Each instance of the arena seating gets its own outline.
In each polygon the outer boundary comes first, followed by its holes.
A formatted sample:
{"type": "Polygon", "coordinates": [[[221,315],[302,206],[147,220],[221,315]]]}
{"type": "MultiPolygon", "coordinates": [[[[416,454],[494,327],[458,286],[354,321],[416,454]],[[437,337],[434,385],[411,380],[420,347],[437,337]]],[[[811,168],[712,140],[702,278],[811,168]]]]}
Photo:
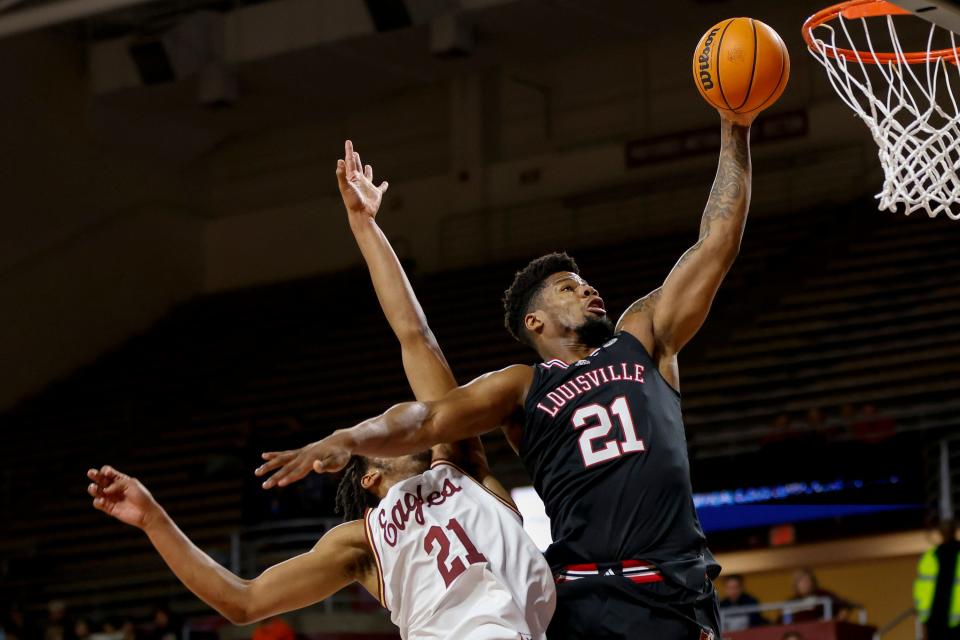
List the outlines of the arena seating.
{"type": "MultiPolygon", "coordinates": [[[[1,595],[36,607],[54,597],[64,597],[75,611],[139,614],[157,600],[168,600],[185,614],[206,610],[171,577],[141,535],[91,510],[85,492],[85,469],[107,462],[142,478],[193,539],[225,561],[230,533],[240,525],[255,445],[290,441],[289,423],[304,427],[293,435],[304,442],[378,412],[410,395],[399,365],[399,349],[376,305],[364,270],[210,296],[182,306],[151,330],[3,416],[4,446],[0,556],[6,557],[1,595]]],[[[875,404],[906,434],[957,426],[960,359],[960,301],[960,261],[940,222],[881,214],[859,205],[795,216],[759,219],[750,224],[739,259],[717,301],[710,322],[683,355],[682,388],[690,445],[695,458],[756,454],[777,415],[818,408],[836,415],[842,405],[875,404]],[[833,255],[824,263],[814,256],[833,255]]],[[[519,262],[420,277],[415,284],[439,340],[460,380],[515,362],[533,362],[533,356],[503,333],[499,297],[519,262]]],[[[688,233],[574,252],[585,274],[615,310],[656,286],[694,237],[688,233]]],[[[522,467],[499,436],[486,438],[494,462],[508,484],[525,482],[522,467]]]]}

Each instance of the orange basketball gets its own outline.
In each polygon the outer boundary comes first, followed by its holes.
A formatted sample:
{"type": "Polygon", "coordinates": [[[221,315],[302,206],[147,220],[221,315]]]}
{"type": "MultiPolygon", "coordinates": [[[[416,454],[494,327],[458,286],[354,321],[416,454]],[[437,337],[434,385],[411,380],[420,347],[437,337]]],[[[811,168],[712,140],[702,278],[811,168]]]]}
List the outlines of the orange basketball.
{"type": "Polygon", "coordinates": [[[696,47],[693,58],[693,75],[697,88],[706,101],[716,108],[744,114],[768,108],[780,97],[788,81],[790,70],[789,54],[781,38],[772,28],[757,20],[740,17],[721,21],[706,32],[696,47]]]}

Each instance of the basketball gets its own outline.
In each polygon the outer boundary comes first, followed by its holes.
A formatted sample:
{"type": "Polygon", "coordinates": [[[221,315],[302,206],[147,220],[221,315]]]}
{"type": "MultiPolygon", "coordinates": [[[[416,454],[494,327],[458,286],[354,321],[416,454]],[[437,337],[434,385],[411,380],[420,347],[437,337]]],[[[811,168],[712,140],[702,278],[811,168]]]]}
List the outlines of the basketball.
{"type": "Polygon", "coordinates": [[[779,98],[787,84],[790,72],[789,54],[780,36],[770,26],[751,18],[739,17],[724,20],[710,28],[699,41],[693,56],[693,77],[699,92],[712,107],[740,114],[746,114],[767,108],[779,98]]]}

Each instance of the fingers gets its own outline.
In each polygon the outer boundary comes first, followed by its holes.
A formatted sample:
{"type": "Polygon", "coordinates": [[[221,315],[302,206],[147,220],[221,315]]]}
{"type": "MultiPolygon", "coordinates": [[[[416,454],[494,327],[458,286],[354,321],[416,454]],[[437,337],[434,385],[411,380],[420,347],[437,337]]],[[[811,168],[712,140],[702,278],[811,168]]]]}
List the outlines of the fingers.
{"type": "Polygon", "coordinates": [[[368,164],[369,165],[365,165],[364,170],[364,175],[367,179],[372,181],[373,177],[373,173],[372,166],[368,164]]]}
{"type": "Polygon", "coordinates": [[[281,453],[275,455],[258,469],[257,475],[262,475],[274,469],[278,470],[262,484],[263,488],[270,489],[278,486],[283,487],[302,478],[310,472],[312,456],[305,448],[281,453]]]}
{"type": "Polygon", "coordinates": [[[104,488],[125,480],[129,477],[108,465],[102,467],[98,470],[94,468],[89,469],[86,473],[87,477],[102,488],[104,488]]]}
{"type": "Polygon", "coordinates": [[[282,452],[273,452],[263,453],[262,458],[268,461],[259,467],[254,472],[256,476],[261,476],[273,470],[281,467],[295,457],[296,452],[292,451],[286,451],[282,452]]]}
{"type": "Polygon", "coordinates": [[[281,483],[280,481],[290,474],[292,468],[298,465],[298,451],[286,451],[281,453],[264,454],[265,459],[270,454],[270,459],[255,471],[255,476],[263,476],[272,471],[277,470],[272,476],[262,483],[263,489],[269,489],[278,486],[283,486],[287,483],[281,483]]]}
{"type": "Polygon", "coordinates": [[[347,181],[347,177],[346,162],[342,159],[338,159],[337,163],[336,174],[339,187],[342,191],[346,187],[347,181]]]}
{"type": "Polygon", "coordinates": [[[360,156],[358,152],[354,151],[353,155],[354,163],[354,173],[363,173],[363,165],[361,161],[360,156]]]}
{"type": "Polygon", "coordinates": [[[355,170],[353,157],[354,155],[352,141],[346,139],[344,147],[344,156],[345,170],[349,176],[355,170]]]}
{"type": "Polygon", "coordinates": [[[264,489],[270,489],[278,486],[283,487],[304,477],[310,471],[310,466],[307,460],[303,458],[298,458],[285,465],[276,473],[268,479],[262,485],[264,489]]]}
{"type": "Polygon", "coordinates": [[[384,193],[388,190],[390,184],[386,181],[384,181],[378,188],[382,195],[384,193]]]}
{"type": "Polygon", "coordinates": [[[92,503],[95,508],[109,513],[112,500],[123,490],[127,477],[108,466],[98,469],[90,469],[86,472],[86,476],[93,481],[87,485],[87,492],[93,499],[92,503]]]}
{"type": "Polygon", "coordinates": [[[298,458],[283,468],[272,478],[277,486],[283,487],[304,477],[309,471],[310,467],[308,461],[303,458],[298,458]]]}

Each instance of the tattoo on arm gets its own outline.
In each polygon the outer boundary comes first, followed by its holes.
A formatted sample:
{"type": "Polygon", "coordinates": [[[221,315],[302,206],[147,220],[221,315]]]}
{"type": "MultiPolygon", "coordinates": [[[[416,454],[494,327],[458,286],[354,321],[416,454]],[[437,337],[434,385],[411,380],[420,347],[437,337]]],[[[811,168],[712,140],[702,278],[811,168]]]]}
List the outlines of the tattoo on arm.
{"type": "Polygon", "coordinates": [[[722,128],[722,150],[716,176],[701,221],[698,241],[683,254],[677,264],[682,264],[698,251],[719,221],[728,220],[735,214],[740,215],[739,226],[741,232],[745,221],[749,191],[750,162],[748,137],[749,129],[735,125],[722,128]]]}
{"type": "MultiPolygon", "coordinates": [[[[735,257],[746,220],[750,194],[751,169],[749,147],[749,128],[725,122],[721,129],[722,143],[717,172],[703,213],[698,241],[682,255],[670,273],[675,279],[679,273],[680,288],[684,288],[692,281],[703,282],[704,271],[698,267],[695,273],[687,269],[676,269],[700,253],[706,242],[719,251],[716,258],[709,257],[709,278],[719,278],[715,284],[719,287],[719,281],[735,257]],[[723,266],[721,270],[713,269],[714,266],[723,266]]],[[[644,313],[652,313],[661,295],[662,289],[657,290],[632,304],[623,315],[620,324],[628,317],[644,313]]],[[[675,285],[671,291],[671,296],[677,292],[675,285]]],[[[672,280],[668,276],[667,285],[672,280]]]]}
{"type": "Polygon", "coordinates": [[[750,165],[748,139],[749,129],[735,125],[722,128],[722,150],[715,179],[711,189],[709,198],[703,214],[700,229],[700,242],[708,237],[714,224],[719,220],[728,219],[736,213],[743,215],[746,211],[744,204],[749,195],[749,185],[747,180],[750,172],[750,165]]]}
{"type": "Polygon", "coordinates": [[[661,295],[662,289],[659,288],[631,304],[625,311],[622,317],[626,318],[635,314],[652,311],[661,295]]]}

